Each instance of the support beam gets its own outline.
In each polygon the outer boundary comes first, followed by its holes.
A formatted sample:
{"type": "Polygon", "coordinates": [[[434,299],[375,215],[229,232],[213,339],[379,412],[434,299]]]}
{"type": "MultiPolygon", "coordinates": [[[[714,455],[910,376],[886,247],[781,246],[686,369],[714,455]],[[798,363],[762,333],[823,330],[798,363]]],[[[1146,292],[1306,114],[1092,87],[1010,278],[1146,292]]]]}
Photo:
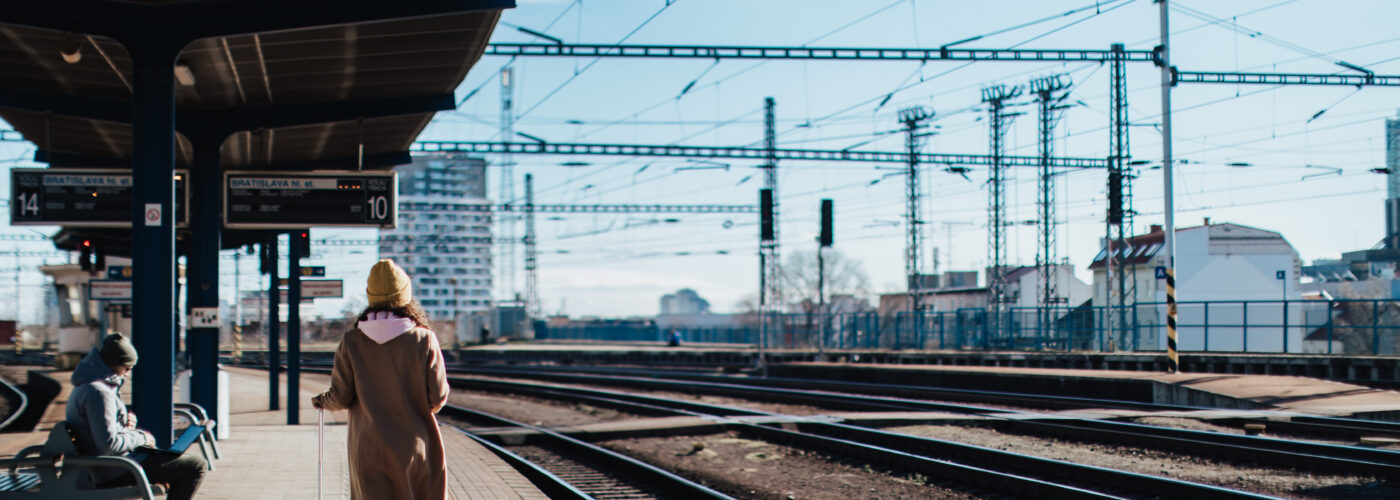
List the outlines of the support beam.
{"type": "MultiPolygon", "coordinates": [[[[724,59],[773,59],[858,61],[1006,61],[1039,62],[1105,61],[1111,56],[1104,50],[1054,49],[958,49],[945,47],[933,49],[909,48],[865,48],[843,47],[649,45],[566,44],[494,43],[487,47],[485,55],[520,57],[540,56],[545,57],[672,58],[719,60],[724,59]]],[[[1153,51],[1140,50],[1129,53],[1135,61],[1149,62],[1153,60],[1153,51]]]]}
{"type": "MultiPolygon", "coordinates": [[[[191,136],[197,167],[191,171],[191,224],[192,242],[187,254],[187,313],[192,313],[197,309],[211,309],[217,313],[219,306],[219,268],[222,228],[220,202],[223,182],[220,167],[220,146],[224,136],[206,131],[191,136]]],[[[220,327],[191,327],[186,334],[186,352],[191,368],[189,400],[206,409],[212,415],[219,415],[217,391],[220,327]]]]}
{"type": "MultiPolygon", "coordinates": [[[[532,211],[536,213],[617,213],[621,214],[640,213],[758,213],[758,207],[753,205],[662,205],[608,204],[586,205],[562,204],[534,204],[532,211]]],[[[399,206],[400,211],[430,212],[527,212],[527,205],[519,204],[470,204],[414,202],[401,202],[399,206]]]]}
{"type": "Polygon", "coordinates": [[[1179,83],[1195,83],[1245,85],[1251,84],[1262,85],[1312,85],[1335,86],[1371,86],[1400,87],[1400,75],[1344,74],[1263,73],[1208,72],[1182,71],[1171,68],[1171,80],[1168,84],[1173,86],[1179,83]]]}
{"type": "MultiPolygon", "coordinates": [[[[908,154],[903,152],[881,152],[837,150],[791,149],[776,148],[771,151],[766,148],[662,145],[514,142],[454,141],[418,141],[409,150],[417,152],[458,152],[483,154],[496,153],[582,155],[639,156],[744,159],[767,160],[771,152],[775,160],[848,161],[908,164],[908,154]]],[[[950,165],[993,165],[992,155],[958,154],[919,154],[917,162],[950,165]]],[[[1051,165],[1062,168],[1104,168],[1107,164],[1103,158],[1086,158],[1058,157],[1052,159],[1051,165]]],[[[1001,165],[1037,167],[1042,163],[1038,156],[1001,156],[1001,165]]]]}
{"type": "Polygon", "coordinates": [[[279,409],[280,403],[279,375],[281,371],[280,348],[279,342],[281,322],[280,318],[279,253],[279,233],[270,233],[266,242],[263,243],[264,249],[264,256],[269,276],[269,285],[267,293],[268,315],[265,328],[268,339],[269,369],[269,410],[275,411],[279,409]]]}
{"type": "Polygon", "coordinates": [[[302,252],[303,245],[309,236],[307,231],[301,230],[289,233],[288,264],[288,309],[287,332],[287,378],[286,411],[288,425],[298,425],[300,421],[299,417],[300,397],[300,369],[301,357],[300,342],[301,330],[300,326],[301,282],[300,262],[303,257],[302,252]]]}
{"type": "Polygon", "coordinates": [[[175,106],[173,54],[166,57],[155,51],[134,51],[133,132],[132,266],[140,271],[133,278],[133,296],[141,298],[133,302],[132,335],[135,348],[141,353],[142,369],[134,372],[132,394],[134,410],[162,448],[172,442],[173,378],[177,305],[175,294],[176,289],[174,184],[173,173],[175,162],[175,106]]]}

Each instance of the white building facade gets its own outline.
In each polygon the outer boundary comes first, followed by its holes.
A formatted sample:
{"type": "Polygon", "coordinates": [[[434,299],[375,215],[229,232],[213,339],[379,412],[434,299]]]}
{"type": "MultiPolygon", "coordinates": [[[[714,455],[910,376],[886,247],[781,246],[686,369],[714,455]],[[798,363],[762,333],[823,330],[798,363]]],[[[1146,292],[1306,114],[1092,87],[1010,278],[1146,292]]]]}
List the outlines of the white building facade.
{"type": "Polygon", "coordinates": [[[474,313],[484,313],[491,308],[492,270],[492,215],[485,194],[485,160],[454,154],[415,155],[411,164],[398,167],[400,209],[397,229],[379,231],[379,257],[394,259],[412,277],[415,296],[433,321],[453,321],[460,334],[467,326],[466,318],[474,313]]]}
{"type": "MultiPolygon", "coordinates": [[[[1286,308],[1283,301],[1300,301],[1299,279],[1301,263],[1298,253],[1280,233],[1231,223],[1210,224],[1207,220],[1205,225],[1177,230],[1176,286],[1178,306],[1178,346],[1181,351],[1270,352],[1304,352],[1303,338],[1307,329],[1303,324],[1305,304],[1290,302],[1286,308]]],[[[1129,239],[1126,272],[1136,285],[1135,302],[1142,305],[1129,312],[1129,320],[1143,326],[1137,332],[1136,344],[1144,349],[1166,349],[1165,279],[1158,277],[1157,268],[1165,268],[1164,234],[1159,226],[1153,226],[1154,231],[1129,239]]],[[[1114,289],[1106,278],[1102,250],[1093,263],[1093,306],[1108,306],[1108,292],[1114,289]]]]}

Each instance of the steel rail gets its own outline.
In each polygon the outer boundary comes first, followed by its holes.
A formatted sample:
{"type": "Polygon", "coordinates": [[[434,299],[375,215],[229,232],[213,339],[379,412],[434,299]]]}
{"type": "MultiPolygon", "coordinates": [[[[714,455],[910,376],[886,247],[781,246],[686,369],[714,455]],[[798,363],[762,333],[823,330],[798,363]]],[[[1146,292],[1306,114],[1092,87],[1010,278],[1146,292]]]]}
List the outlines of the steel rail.
{"type": "Polygon", "coordinates": [[[567,499],[592,500],[594,497],[586,493],[540,466],[510,451],[505,447],[477,435],[459,426],[454,426],[455,429],[485,447],[507,463],[538,488],[551,499],[567,499]]]}
{"type": "MultiPolygon", "coordinates": [[[[532,430],[532,435],[526,439],[535,439],[546,441],[548,445],[564,449],[568,453],[586,457],[589,460],[607,464],[609,471],[618,471],[640,477],[645,486],[661,491],[676,498],[705,498],[732,499],[732,497],[662,469],[610,450],[540,427],[518,422],[488,413],[448,404],[443,409],[445,416],[473,419],[490,419],[507,426],[532,430]]],[[[549,488],[558,488],[554,484],[549,488]]]]}
{"type": "Polygon", "coordinates": [[[1321,471],[1350,474],[1373,474],[1379,477],[1400,477],[1400,453],[1384,450],[1201,431],[1097,420],[1071,420],[1037,421],[1007,419],[990,422],[999,429],[1042,435],[1054,435],[1081,441],[1117,444],[1165,450],[1212,458],[1220,458],[1285,467],[1308,472],[1321,471]]]}

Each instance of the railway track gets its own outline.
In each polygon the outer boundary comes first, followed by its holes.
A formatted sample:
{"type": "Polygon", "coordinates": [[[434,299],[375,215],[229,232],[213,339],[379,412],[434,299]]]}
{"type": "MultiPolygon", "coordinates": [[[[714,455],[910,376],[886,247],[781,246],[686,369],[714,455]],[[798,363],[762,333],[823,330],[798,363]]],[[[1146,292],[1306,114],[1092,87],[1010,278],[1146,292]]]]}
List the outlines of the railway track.
{"type": "MultiPolygon", "coordinates": [[[[1058,418],[1051,420],[1028,418],[1022,413],[1009,410],[957,405],[898,398],[763,387],[746,387],[708,382],[670,381],[612,377],[548,377],[552,380],[595,385],[621,384],[629,387],[717,394],[767,401],[779,401],[831,408],[845,408],[884,411],[949,411],[983,416],[987,424],[1005,430],[1085,441],[1126,445],[1303,470],[1375,474],[1380,477],[1400,477],[1400,452],[1257,436],[1249,436],[1163,427],[1103,420],[1058,418]]],[[[734,411],[728,407],[707,410],[699,404],[690,404],[686,410],[719,415],[730,415],[712,411],[734,411]]],[[[653,400],[641,401],[654,406],[666,406],[653,400]]]]}
{"type": "Polygon", "coordinates": [[[456,428],[486,446],[517,469],[552,499],[643,499],[692,498],[733,499],[727,495],[661,469],[600,447],[546,429],[463,407],[448,405],[440,413],[446,417],[476,425],[456,428]],[[473,432],[482,425],[490,426],[493,430],[516,429],[530,432],[526,434],[517,434],[521,439],[487,439],[473,432]]]}
{"type": "MultiPolygon", "coordinates": [[[[691,371],[643,370],[608,368],[550,368],[532,368],[527,371],[568,374],[579,374],[720,383],[725,384],[800,389],[902,398],[968,403],[968,409],[975,409],[977,404],[990,404],[1032,409],[1062,410],[1083,409],[1111,409],[1141,411],[1195,411],[1216,410],[1211,408],[1075,397],[933,387],[784,378],[741,377],[698,373],[691,371]]],[[[1400,438],[1400,423],[1330,417],[1294,415],[1271,415],[1251,418],[1220,419],[1221,423],[1242,427],[1246,424],[1262,424],[1272,432],[1354,441],[1366,436],[1400,438]]],[[[488,373],[489,368],[474,368],[466,369],[478,373],[488,373]]],[[[958,411],[956,405],[949,405],[946,411],[958,411]]],[[[526,371],[516,367],[515,372],[526,371]]]]}
{"type": "MultiPolygon", "coordinates": [[[[768,441],[866,461],[901,470],[942,478],[980,489],[991,489],[1015,496],[1048,497],[1131,498],[1175,497],[1184,498],[1268,498],[1260,495],[1179,480],[1072,463],[923,437],[889,432],[837,423],[804,421],[775,423],[752,423],[742,420],[730,420],[725,425],[739,433],[768,441]]],[[[667,408],[675,415],[702,415],[712,417],[783,417],[774,414],[748,409],[605,390],[456,377],[451,380],[455,387],[524,393],[542,397],[607,406],[626,411],[660,412],[667,408]]]]}

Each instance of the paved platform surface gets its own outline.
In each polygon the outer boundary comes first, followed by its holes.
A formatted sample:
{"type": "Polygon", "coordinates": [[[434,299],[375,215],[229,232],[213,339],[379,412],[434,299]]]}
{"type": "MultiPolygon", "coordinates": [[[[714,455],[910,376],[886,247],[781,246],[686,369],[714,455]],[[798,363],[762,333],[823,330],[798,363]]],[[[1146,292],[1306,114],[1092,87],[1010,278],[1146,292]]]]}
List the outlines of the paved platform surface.
{"type": "MultiPolygon", "coordinates": [[[[300,425],[286,426],[286,411],[268,411],[268,376],[267,371],[230,367],[230,417],[232,425],[230,438],[219,442],[225,459],[216,462],[218,468],[207,476],[198,498],[221,499],[272,498],[309,499],[317,495],[317,411],[310,404],[310,397],[325,390],[329,383],[329,375],[302,374],[301,381],[300,425]]],[[[525,478],[487,449],[451,427],[442,427],[442,433],[448,461],[450,498],[457,500],[474,499],[543,499],[547,498],[525,478]]],[[[345,419],[347,411],[326,412],[322,499],[350,498],[345,419]]],[[[284,404],[286,379],[284,373],[280,386],[284,404]]]]}
{"type": "MultiPolygon", "coordinates": [[[[230,436],[219,443],[222,458],[215,462],[216,469],[208,473],[198,495],[199,499],[315,499],[318,492],[318,411],[310,405],[310,398],[329,387],[329,375],[303,374],[300,383],[299,425],[287,425],[285,410],[269,411],[269,384],[267,371],[226,366],[230,376],[230,436]]],[[[478,499],[506,499],[539,500],[548,498],[525,478],[486,448],[455,429],[444,426],[442,430],[449,471],[449,497],[455,500],[478,499]]],[[[349,499],[346,411],[325,413],[324,446],[320,489],[323,499],[349,499]]],[[[0,433],[0,455],[12,455],[25,446],[42,443],[55,422],[61,420],[71,387],[68,379],[71,372],[55,372],[36,367],[62,384],[63,390],[47,409],[44,418],[33,433],[0,433]]],[[[279,380],[279,391],[285,405],[286,375],[279,380]]]]}
{"type": "Polygon", "coordinates": [[[1254,402],[1285,410],[1324,415],[1346,415],[1365,413],[1400,411],[1400,392],[1373,388],[1327,380],[1297,376],[1193,373],[1173,374],[1133,371],[940,365],[855,365],[844,363],[792,363],[805,366],[856,367],[887,370],[923,370],[950,373],[1016,374],[1040,377],[1067,377],[1092,379],[1143,380],[1157,382],[1254,402]]]}

